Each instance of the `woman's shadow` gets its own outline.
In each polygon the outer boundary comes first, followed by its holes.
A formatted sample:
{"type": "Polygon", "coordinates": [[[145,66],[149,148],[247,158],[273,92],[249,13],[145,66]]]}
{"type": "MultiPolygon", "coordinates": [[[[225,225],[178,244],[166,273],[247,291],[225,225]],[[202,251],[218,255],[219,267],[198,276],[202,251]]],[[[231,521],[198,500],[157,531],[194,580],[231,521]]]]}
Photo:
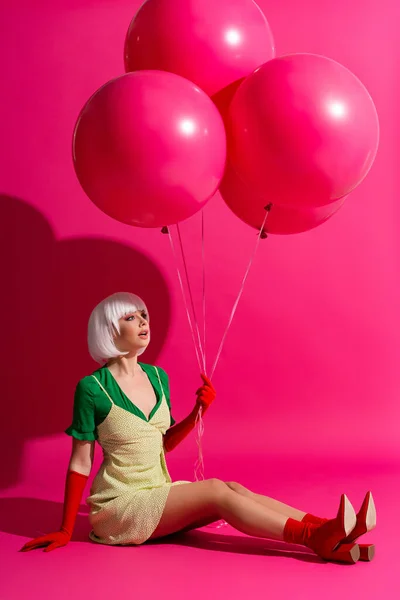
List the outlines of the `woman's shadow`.
{"type": "MultiPolygon", "coordinates": [[[[177,533],[160,539],[148,541],[145,545],[174,545],[204,549],[210,551],[263,556],[278,556],[313,563],[322,563],[321,559],[302,548],[289,545],[277,541],[217,533],[203,529],[181,533],[177,533]]],[[[0,498],[0,531],[20,536],[25,539],[37,537],[58,529],[63,506],[58,502],[36,499],[16,497],[18,498],[0,498]]],[[[76,522],[73,538],[73,542],[91,543],[88,537],[90,530],[87,506],[81,506],[76,522]]]]}
{"type": "Polygon", "coordinates": [[[140,252],[118,243],[100,239],[73,239],[57,241],[50,226],[41,213],[21,200],[3,195],[0,199],[0,254],[2,261],[2,289],[0,300],[2,342],[0,348],[2,411],[0,430],[3,447],[9,449],[1,467],[0,490],[18,483],[24,445],[28,440],[63,432],[71,423],[74,389],[79,379],[97,368],[88,355],[86,336],[88,317],[96,304],[106,296],[117,291],[131,291],[143,297],[148,307],[154,331],[151,344],[146,354],[146,362],[155,363],[166,338],[171,316],[170,298],[165,280],[156,265],[140,252]]]}
{"type": "MultiPolygon", "coordinates": [[[[18,483],[24,444],[29,440],[62,432],[71,422],[74,387],[78,380],[96,367],[88,356],[86,339],[87,321],[91,310],[101,299],[116,291],[133,291],[144,298],[148,306],[155,334],[146,356],[146,362],[156,363],[169,328],[171,309],[167,286],[158,268],[141,253],[117,243],[98,239],[75,239],[56,241],[48,223],[39,212],[21,200],[3,195],[0,199],[0,246],[3,284],[0,299],[0,308],[3,319],[0,357],[2,368],[2,414],[0,433],[4,448],[8,448],[7,459],[3,460],[0,479],[0,490],[18,483]]],[[[9,497],[0,499],[0,531],[28,538],[36,537],[55,530],[59,525],[62,507],[59,503],[35,498],[9,497]]],[[[309,562],[321,562],[318,558],[306,553],[285,551],[279,542],[195,530],[153,541],[149,544],[176,544],[216,551],[291,557],[309,562]]],[[[89,523],[86,507],[81,507],[74,533],[74,541],[88,543],[89,523]]]]}

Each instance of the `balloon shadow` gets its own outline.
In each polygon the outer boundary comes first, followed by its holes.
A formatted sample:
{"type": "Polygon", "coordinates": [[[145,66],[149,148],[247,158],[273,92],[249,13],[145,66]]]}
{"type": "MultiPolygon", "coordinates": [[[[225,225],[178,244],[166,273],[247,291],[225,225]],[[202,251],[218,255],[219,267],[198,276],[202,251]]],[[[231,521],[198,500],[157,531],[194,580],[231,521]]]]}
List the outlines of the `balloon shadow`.
{"type": "Polygon", "coordinates": [[[27,440],[62,432],[71,422],[74,389],[78,380],[97,368],[88,353],[86,339],[88,318],[95,305],[106,296],[117,291],[131,291],[144,298],[148,307],[154,331],[151,344],[145,355],[145,361],[154,364],[165,341],[171,317],[171,304],[166,282],[156,265],[138,251],[112,241],[97,239],[72,239],[57,241],[48,223],[38,211],[21,200],[3,195],[0,199],[0,251],[2,259],[3,290],[0,300],[0,308],[3,319],[0,360],[3,367],[2,380],[2,414],[0,433],[4,448],[12,448],[2,466],[0,478],[0,488],[8,487],[18,482],[23,446],[27,440]]]}
{"type": "Polygon", "coordinates": [[[226,125],[228,115],[229,107],[233,99],[233,98],[241,84],[245,79],[245,77],[243,77],[233,82],[212,96],[212,100],[218,109],[226,125]]]}

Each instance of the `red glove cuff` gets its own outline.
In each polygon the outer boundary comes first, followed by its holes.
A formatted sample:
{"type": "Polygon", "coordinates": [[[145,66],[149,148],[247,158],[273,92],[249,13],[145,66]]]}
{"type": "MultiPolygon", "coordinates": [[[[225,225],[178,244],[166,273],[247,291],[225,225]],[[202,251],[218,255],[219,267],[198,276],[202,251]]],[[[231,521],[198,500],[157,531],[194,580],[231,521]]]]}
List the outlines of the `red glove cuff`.
{"type": "Polygon", "coordinates": [[[63,531],[71,538],[72,534],[79,509],[82,497],[88,478],[86,475],[70,470],[67,473],[65,488],[65,492],[63,514],[61,529],[63,531]]]}

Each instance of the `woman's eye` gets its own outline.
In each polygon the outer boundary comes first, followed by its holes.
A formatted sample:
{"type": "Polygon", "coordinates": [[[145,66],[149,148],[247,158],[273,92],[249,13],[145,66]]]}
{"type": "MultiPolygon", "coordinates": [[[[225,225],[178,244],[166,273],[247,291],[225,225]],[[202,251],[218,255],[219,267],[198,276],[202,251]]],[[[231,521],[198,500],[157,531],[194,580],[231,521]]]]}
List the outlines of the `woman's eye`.
{"type": "Polygon", "coordinates": [[[135,318],[133,315],[128,317],[124,320],[129,321],[133,321],[135,318]]]}

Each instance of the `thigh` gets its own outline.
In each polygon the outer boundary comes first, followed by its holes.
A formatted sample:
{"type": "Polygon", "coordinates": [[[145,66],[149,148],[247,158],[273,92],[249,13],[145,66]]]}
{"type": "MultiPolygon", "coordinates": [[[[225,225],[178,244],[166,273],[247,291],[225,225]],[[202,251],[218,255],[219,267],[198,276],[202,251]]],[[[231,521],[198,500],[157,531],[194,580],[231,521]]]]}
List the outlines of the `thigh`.
{"type": "Polygon", "coordinates": [[[189,532],[206,526],[216,522],[220,521],[220,517],[217,515],[213,515],[192,523],[180,530],[178,530],[182,533],[189,532]]]}
{"type": "Polygon", "coordinates": [[[219,519],[218,508],[218,504],[220,499],[228,490],[227,486],[221,481],[217,479],[210,479],[208,480],[185,484],[171,487],[161,519],[156,529],[153,533],[150,539],[154,539],[175,533],[179,531],[185,531],[206,525],[219,519]]]}

